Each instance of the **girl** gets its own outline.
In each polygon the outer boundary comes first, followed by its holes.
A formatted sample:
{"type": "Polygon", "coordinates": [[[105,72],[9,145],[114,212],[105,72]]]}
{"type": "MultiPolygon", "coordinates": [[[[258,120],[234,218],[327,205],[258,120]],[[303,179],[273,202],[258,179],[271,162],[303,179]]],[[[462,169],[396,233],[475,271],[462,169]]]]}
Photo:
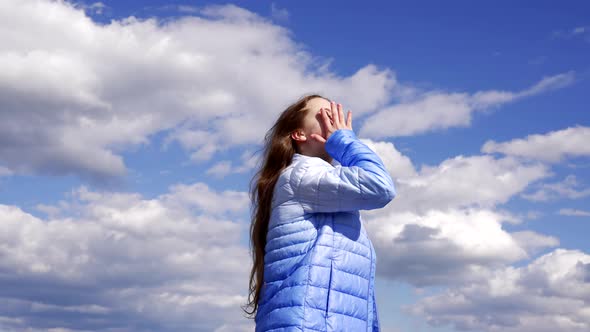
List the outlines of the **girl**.
{"type": "Polygon", "coordinates": [[[374,249],[361,221],[359,210],[378,209],[389,203],[396,195],[394,184],[381,159],[369,148],[358,139],[352,129],[352,112],[349,110],[345,120],[341,105],[315,94],[303,97],[285,110],[265,136],[264,154],[261,167],[253,179],[256,185],[252,187],[253,218],[250,230],[253,264],[250,276],[250,291],[247,305],[254,307],[250,315],[255,313],[256,332],[315,331],[380,331],[375,299],[374,286],[376,257],[374,249]]]}

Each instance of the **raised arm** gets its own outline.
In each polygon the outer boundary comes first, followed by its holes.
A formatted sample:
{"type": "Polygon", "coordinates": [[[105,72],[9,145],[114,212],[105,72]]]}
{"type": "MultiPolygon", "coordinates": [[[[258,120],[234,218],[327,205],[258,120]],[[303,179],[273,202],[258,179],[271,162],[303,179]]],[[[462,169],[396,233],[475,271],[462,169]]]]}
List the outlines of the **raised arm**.
{"type": "Polygon", "coordinates": [[[325,152],[341,164],[335,167],[320,158],[307,158],[293,170],[294,180],[290,183],[295,197],[307,212],[330,212],[374,209],[382,207],[394,198],[396,193],[393,181],[384,166],[379,156],[357,138],[352,128],[352,114],[350,110],[345,120],[341,105],[330,101],[331,111],[324,108],[320,109],[322,119],[320,123],[324,129],[321,135],[311,134],[312,138],[324,144],[325,152]]]}
{"type": "Polygon", "coordinates": [[[325,147],[327,152],[342,165],[335,167],[318,158],[309,158],[294,170],[295,174],[294,180],[291,184],[296,200],[300,202],[306,212],[332,212],[366,210],[380,208],[386,205],[395,197],[396,193],[393,181],[379,156],[357,138],[353,131],[349,129],[338,129],[327,139],[325,147]]]}

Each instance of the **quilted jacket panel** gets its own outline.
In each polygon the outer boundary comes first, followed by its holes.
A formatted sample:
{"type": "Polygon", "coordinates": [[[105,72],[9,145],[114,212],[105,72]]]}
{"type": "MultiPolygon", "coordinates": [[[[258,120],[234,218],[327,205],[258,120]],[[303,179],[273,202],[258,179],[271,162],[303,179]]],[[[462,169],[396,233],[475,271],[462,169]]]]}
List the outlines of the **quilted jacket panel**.
{"type": "Polygon", "coordinates": [[[381,159],[369,148],[358,139],[352,130],[339,129],[330,136],[325,145],[326,151],[336,160],[331,164],[319,158],[295,154],[291,163],[281,174],[275,187],[264,258],[264,280],[258,310],[255,317],[256,332],[317,331],[360,331],[375,332],[380,331],[374,292],[376,258],[375,251],[361,220],[359,211],[380,208],[389,203],[396,195],[394,184],[381,159]]]}

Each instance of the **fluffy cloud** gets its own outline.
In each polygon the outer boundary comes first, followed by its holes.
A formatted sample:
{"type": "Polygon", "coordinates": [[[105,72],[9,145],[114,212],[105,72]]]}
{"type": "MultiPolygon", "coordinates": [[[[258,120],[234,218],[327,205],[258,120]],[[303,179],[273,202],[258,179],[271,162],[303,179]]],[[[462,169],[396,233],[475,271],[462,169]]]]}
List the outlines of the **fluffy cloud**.
{"type": "MultiPolygon", "coordinates": [[[[585,157],[590,156],[590,149],[586,142],[590,141],[590,127],[578,126],[553,131],[546,133],[529,135],[524,138],[517,138],[507,142],[503,142],[499,143],[492,140],[488,141],[482,146],[481,151],[485,153],[499,153],[521,159],[546,163],[556,163],[564,161],[566,158],[585,157]]],[[[586,188],[578,188],[582,185],[574,174],[569,174],[563,181],[550,183],[542,183],[535,186],[532,192],[524,193],[520,196],[531,201],[548,201],[560,198],[578,199],[590,195],[590,189],[586,188]]]]}
{"type": "MultiPolygon", "coordinates": [[[[590,326],[590,312],[587,305],[590,294],[590,256],[580,251],[557,249],[535,259],[537,255],[560,245],[557,238],[528,230],[510,232],[504,227],[505,223],[518,224],[524,219],[535,218],[536,212],[517,215],[502,209],[501,205],[522,193],[537,182],[553,175],[548,163],[513,156],[495,157],[491,155],[459,156],[445,160],[434,166],[423,165],[418,171],[409,158],[398,151],[394,144],[363,140],[381,156],[396,183],[398,196],[384,208],[373,211],[363,211],[362,215],[377,251],[379,276],[386,278],[405,281],[417,287],[442,286],[443,290],[408,307],[410,311],[433,326],[452,325],[459,330],[495,332],[506,331],[586,331],[590,326]]],[[[576,178],[571,176],[563,183],[541,185],[546,190],[565,196],[580,196],[581,192],[573,189],[577,184],[576,178]]],[[[560,213],[566,215],[586,215],[582,210],[562,209],[560,213]]]]}
{"type": "Polygon", "coordinates": [[[526,199],[533,201],[547,201],[559,198],[579,199],[590,195],[590,188],[579,190],[575,187],[581,186],[575,175],[568,175],[563,181],[555,183],[541,183],[535,192],[528,194],[522,194],[521,196],[526,199]]]}
{"type": "Polygon", "coordinates": [[[260,155],[250,150],[245,150],[240,157],[241,160],[239,165],[234,165],[234,162],[230,160],[223,160],[218,162],[206,171],[206,173],[218,177],[223,177],[228,174],[233,173],[237,173],[239,174],[248,172],[254,170],[258,163],[260,163],[260,155]]]}
{"type": "Polygon", "coordinates": [[[565,209],[560,209],[558,212],[558,214],[568,216],[581,216],[586,217],[590,216],[590,211],[581,210],[575,209],[563,208],[565,209]]]}
{"type": "Polygon", "coordinates": [[[3,331],[30,329],[93,330],[117,331],[128,330],[160,331],[223,330],[230,324],[233,330],[250,330],[249,322],[242,317],[240,307],[245,301],[249,255],[247,248],[241,244],[241,235],[248,231],[242,218],[248,207],[247,193],[241,192],[214,192],[201,182],[190,185],[174,185],[169,192],[152,199],[145,199],[135,193],[94,192],[82,187],[72,192],[70,197],[55,206],[41,206],[39,210],[51,212],[50,218],[41,219],[14,206],[0,205],[0,277],[3,285],[0,289],[0,325],[3,331]]]}
{"type": "Polygon", "coordinates": [[[561,161],[568,157],[590,156],[590,146],[586,143],[590,141],[590,127],[577,126],[554,131],[544,134],[535,134],[522,138],[515,139],[507,142],[499,143],[492,140],[486,142],[480,151],[487,153],[491,153],[498,152],[503,154],[554,163],[561,161]]]}
{"type": "Polygon", "coordinates": [[[79,2],[73,3],[74,7],[84,9],[88,14],[88,12],[96,15],[101,15],[105,14],[105,10],[111,9],[109,7],[104,4],[105,3],[98,1],[100,2],[95,2],[89,5],[82,3],[79,2]]]}
{"type": "Polygon", "coordinates": [[[387,213],[393,210],[421,213],[431,210],[443,210],[451,208],[468,207],[493,207],[506,202],[516,194],[521,192],[531,184],[552,174],[547,166],[538,162],[526,162],[510,157],[498,158],[488,155],[458,156],[447,159],[435,166],[423,165],[418,172],[411,160],[396,149],[394,143],[376,142],[366,139],[364,141],[380,155],[398,187],[398,194],[394,201],[387,208],[371,213],[371,215],[387,213]]]}
{"type": "Polygon", "coordinates": [[[0,156],[4,168],[16,173],[38,173],[48,175],[76,174],[95,180],[124,175],[127,170],[120,152],[132,146],[150,144],[150,135],[165,131],[165,144],[178,141],[188,150],[192,161],[208,160],[217,152],[237,145],[258,144],[278,113],[304,92],[318,92],[343,103],[360,116],[383,105],[398,86],[393,71],[368,65],[347,77],[338,77],[329,72],[326,60],[316,58],[292,38],[289,31],[256,14],[232,5],[196,8],[190,16],[169,20],[127,18],[100,25],[84,14],[84,10],[64,1],[42,1],[24,0],[0,2],[0,38],[3,42],[0,58],[0,156]]]}
{"type": "Polygon", "coordinates": [[[378,253],[378,272],[383,277],[405,281],[420,287],[462,283],[476,280],[491,267],[500,267],[530,258],[539,251],[560,244],[556,238],[529,231],[510,233],[503,228],[503,223],[519,223],[524,218],[498,208],[531,184],[552,174],[547,166],[537,162],[532,163],[519,160],[511,157],[495,158],[489,155],[459,156],[445,160],[435,166],[424,165],[418,171],[409,158],[398,151],[393,143],[379,142],[363,139],[365,143],[381,156],[396,185],[397,197],[383,209],[362,212],[372,236],[373,242],[378,253]]]}
{"type": "Polygon", "coordinates": [[[487,278],[482,278],[477,282],[450,289],[424,299],[409,309],[425,318],[433,325],[453,324],[458,330],[467,330],[493,332],[543,332],[556,331],[581,332],[590,330],[590,309],[587,305],[590,301],[590,256],[579,251],[558,249],[540,257],[525,267],[508,267],[488,272],[487,278]]]}
{"type": "MultiPolygon", "coordinates": [[[[82,10],[64,1],[0,1],[0,36],[3,42],[0,65],[0,176],[34,172],[56,175],[72,173],[96,179],[126,174],[126,166],[121,154],[127,148],[149,143],[152,134],[164,132],[163,145],[180,143],[194,163],[210,159],[218,152],[259,142],[279,111],[303,92],[319,92],[342,103],[364,122],[359,135],[372,138],[408,135],[469,124],[472,114],[570,84],[575,80],[573,72],[547,77],[521,92],[493,91],[467,93],[421,92],[397,83],[393,70],[367,65],[348,77],[338,77],[328,71],[328,61],[317,59],[292,39],[289,31],[235,5],[177,8],[195,16],[163,21],[131,17],[101,25],[92,21],[82,10]],[[386,106],[395,97],[400,104],[386,106]]],[[[244,303],[249,259],[246,246],[239,243],[248,230],[240,220],[246,211],[247,193],[231,191],[218,192],[201,183],[172,185],[168,192],[150,200],[133,193],[94,192],[82,187],[56,206],[38,205],[47,218],[40,218],[15,206],[0,205],[0,281],[0,329],[7,331],[142,330],[197,330],[232,331],[253,329],[241,316],[239,305],[244,303]]],[[[435,165],[422,165],[419,169],[391,143],[364,140],[379,152],[397,183],[398,197],[385,209],[363,213],[378,252],[380,276],[404,280],[416,286],[453,285],[449,291],[424,300],[413,309],[434,324],[451,324],[470,329],[543,330],[535,321],[552,330],[586,329],[588,313],[580,303],[588,303],[588,255],[559,249],[522,268],[506,267],[559,244],[556,238],[529,231],[507,232],[503,223],[518,223],[523,217],[498,208],[535,182],[551,175],[547,164],[568,156],[589,155],[580,142],[587,142],[587,128],[578,127],[505,143],[487,142],[481,152],[506,154],[501,159],[492,155],[456,156],[435,165]],[[503,305],[514,300],[519,316],[501,311],[503,305]],[[497,294],[508,296],[508,302],[497,302],[497,294]]],[[[224,159],[208,170],[215,176],[248,171],[257,161],[244,152],[239,165],[224,159]]],[[[559,186],[542,187],[554,193],[559,186]]]]}
{"type": "Polygon", "coordinates": [[[431,91],[420,93],[415,91],[406,96],[401,103],[383,109],[367,118],[359,132],[365,137],[372,138],[396,137],[413,135],[435,130],[439,130],[454,127],[466,127],[470,125],[472,115],[477,111],[482,111],[524,98],[542,93],[547,91],[564,87],[574,82],[574,72],[568,72],[544,78],[532,86],[522,91],[517,92],[499,91],[481,91],[473,94],[463,93],[450,93],[438,91],[431,91]]]}
{"type": "Polygon", "coordinates": [[[405,281],[419,287],[438,285],[460,284],[479,280],[491,268],[496,268],[530,258],[530,254],[544,248],[556,246],[559,242],[556,238],[539,234],[531,231],[511,233],[502,228],[502,223],[512,216],[488,210],[478,209],[453,209],[445,211],[435,210],[422,214],[407,212],[390,214],[376,218],[367,217],[374,245],[378,253],[378,273],[383,277],[405,281]]]}

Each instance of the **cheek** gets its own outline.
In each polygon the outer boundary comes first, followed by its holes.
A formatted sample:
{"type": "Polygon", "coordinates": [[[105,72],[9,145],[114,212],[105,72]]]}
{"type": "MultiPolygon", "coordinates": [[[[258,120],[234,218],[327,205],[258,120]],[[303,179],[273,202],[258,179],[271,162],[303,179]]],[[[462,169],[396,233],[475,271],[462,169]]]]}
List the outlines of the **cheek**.
{"type": "Polygon", "coordinates": [[[321,122],[316,122],[316,125],[315,123],[314,128],[316,132],[320,132],[322,133],[324,132],[324,128],[323,124],[319,123],[321,122]]]}

